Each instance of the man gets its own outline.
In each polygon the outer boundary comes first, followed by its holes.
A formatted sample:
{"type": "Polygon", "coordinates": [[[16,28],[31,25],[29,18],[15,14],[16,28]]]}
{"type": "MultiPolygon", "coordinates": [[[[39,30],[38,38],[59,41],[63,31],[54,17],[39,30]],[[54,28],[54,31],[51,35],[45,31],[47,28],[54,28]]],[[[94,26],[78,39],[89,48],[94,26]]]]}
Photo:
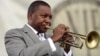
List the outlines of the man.
{"type": "MultiPolygon", "coordinates": [[[[7,51],[9,56],[62,56],[67,55],[65,56],[69,55],[71,56],[72,52],[71,53],[70,47],[68,44],[65,49],[64,49],[60,47],[60,43],[58,43],[59,41],[63,36],[65,32],[69,32],[69,30],[68,26],[66,26],[63,24],[59,24],[53,31],[53,35],[51,37],[47,37],[47,35],[45,33],[47,30],[46,26],[50,26],[51,24],[51,17],[52,19],[51,9],[50,7],[46,2],[42,1],[36,1],[32,3],[29,8],[27,16],[28,18],[28,24],[26,24],[23,28],[17,29],[13,29],[7,32],[5,38],[5,42],[7,51]],[[71,54],[68,54],[69,53],[71,54]]],[[[65,41],[71,41],[73,40],[72,37],[68,38],[70,37],[65,38],[68,39],[65,41]]]]}

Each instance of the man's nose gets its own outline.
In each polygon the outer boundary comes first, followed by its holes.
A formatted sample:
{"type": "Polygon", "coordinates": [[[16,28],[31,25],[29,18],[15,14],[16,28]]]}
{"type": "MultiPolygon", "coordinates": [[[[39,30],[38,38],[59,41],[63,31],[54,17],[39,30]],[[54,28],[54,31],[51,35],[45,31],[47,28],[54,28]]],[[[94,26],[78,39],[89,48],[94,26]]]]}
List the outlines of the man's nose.
{"type": "Polygon", "coordinates": [[[50,23],[51,21],[51,20],[48,16],[45,20],[45,22],[50,23]]]}

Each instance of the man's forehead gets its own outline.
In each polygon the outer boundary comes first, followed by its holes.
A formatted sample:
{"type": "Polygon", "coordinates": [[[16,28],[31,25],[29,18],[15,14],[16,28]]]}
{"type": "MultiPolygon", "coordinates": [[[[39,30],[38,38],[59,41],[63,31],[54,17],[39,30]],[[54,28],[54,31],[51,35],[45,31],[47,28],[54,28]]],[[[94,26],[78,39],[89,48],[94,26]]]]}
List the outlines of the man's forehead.
{"type": "Polygon", "coordinates": [[[44,13],[51,14],[51,8],[47,6],[40,6],[37,11],[40,11],[38,12],[44,13]]]}

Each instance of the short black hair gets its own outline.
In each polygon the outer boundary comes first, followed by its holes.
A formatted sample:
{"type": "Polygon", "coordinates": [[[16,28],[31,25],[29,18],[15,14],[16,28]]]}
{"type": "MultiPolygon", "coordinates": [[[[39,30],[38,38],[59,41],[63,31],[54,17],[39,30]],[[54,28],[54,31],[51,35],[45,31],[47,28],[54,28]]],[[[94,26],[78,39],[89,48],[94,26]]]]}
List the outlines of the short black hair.
{"type": "Polygon", "coordinates": [[[47,3],[43,1],[35,1],[33,2],[32,2],[28,9],[28,15],[30,13],[34,13],[39,7],[40,6],[46,6],[50,7],[51,6],[47,3]]]}

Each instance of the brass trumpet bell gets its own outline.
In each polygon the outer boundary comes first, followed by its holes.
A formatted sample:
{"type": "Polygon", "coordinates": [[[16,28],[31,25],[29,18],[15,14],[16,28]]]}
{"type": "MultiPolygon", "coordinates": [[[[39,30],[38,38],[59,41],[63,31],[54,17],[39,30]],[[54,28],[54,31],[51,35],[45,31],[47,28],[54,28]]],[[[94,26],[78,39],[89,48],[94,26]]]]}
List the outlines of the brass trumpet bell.
{"type": "Polygon", "coordinates": [[[80,48],[80,50],[83,46],[83,41],[82,43],[81,39],[85,40],[85,45],[86,43],[87,48],[92,49],[97,47],[99,43],[100,39],[100,37],[98,33],[99,32],[93,31],[91,31],[91,33],[90,31],[88,35],[84,35],[75,33],[70,32],[71,35],[75,35],[77,39],[78,38],[81,40],[78,42],[81,42],[81,45],[78,44],[80,43],[74,43],[78,45],[76,46],[77,45],[71,44],[74,45],[74,47],[80,48]],[[85,37],[86,37],[86,38],[85,39],[85,37]]]}
{"type": "Polygon", "coordinates": [[[98,46],[99,42],[99,38],[100,38],[99,34],[95,31],[91,31],[87,36],[86,40],[85,41],[87,47],[91,49],[94,48],[96,48],[98,46]]]}

